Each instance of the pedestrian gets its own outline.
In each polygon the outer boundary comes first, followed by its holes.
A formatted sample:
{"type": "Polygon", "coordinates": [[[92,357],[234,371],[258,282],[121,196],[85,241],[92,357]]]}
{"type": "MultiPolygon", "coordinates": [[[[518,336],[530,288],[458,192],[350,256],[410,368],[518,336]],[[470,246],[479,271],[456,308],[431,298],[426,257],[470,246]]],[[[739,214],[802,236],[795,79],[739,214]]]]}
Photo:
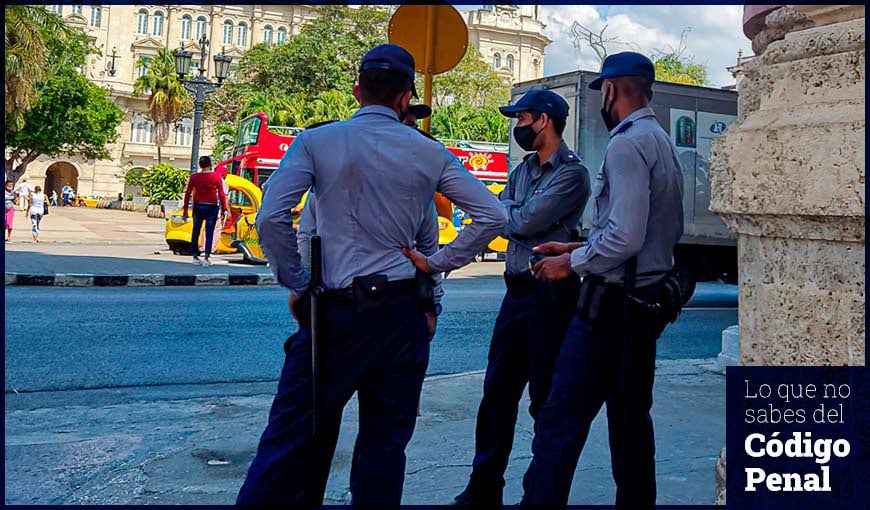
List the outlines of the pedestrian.
{"type": "Polygon", "coordinates": [[[32,232],[33,242],[38,243],[39,241],[39,232],[41,220],[47,209],[47,199],[40,186],[36,186],[31,196],[31,205],[29,210],[29,214],[32,225],[32,232]]]}
{"type": "Polygon", "coordinates": [[[31,197],[33,190],[27,180],[28,179],[23,179],[16,189],[16,193],[18,194],[19,198],[19,203],[22,207],[22,211],[29,211],[31,204],[31,197]]]}
{"type": "MultiPolygon", "coordinates": [[[[232,215],[229,210],[224,209],[219,221],[215,221],[215,226],[213,231],[212,244],[206,249],[207,236],[202,236],[200,242],[200,248],[201,252],[216,253],[222,232],[226,228],[232,225],[232,215]]],[[[221,182],[224,193],[229,198],[229,187],[225,179],[225,174],[221,175],[221,182]]]]}
{"type": "Polygon", "coordinates": [[[14,182],[6,179],[4,187],[5,217],[5,226],[6,232],[5,241],[7,242],[11,241],[11,236],[13,228],[13,223],[15,210],[15,206],[17,205],[19,200],[17,195],[14,190],[14,182]]]}
{"type": "Polygon", "coordinates": [[[499,197],[507,212],[508,222],[503,234],[508,238],[504,276],[507,289],[492,334],[482,400],[478,409],[475,438],[475,451],[470,479],[464,491],[453,500],[456,506],[501,507],[504,477],[513,443],[519,402],[528,383],[530,400],[529,412],[534,419],[549,394],[555,360],[576,305],[580,283],[578,275],[555,282],[544,282],[536,279],[530,271],[531,247],[548,242],[573,242],[579,239],[579,221],[590,193],[590,181],[587,170],[562,138],[570,106],[561,96],[552,91],[535,89],[527,92],[515,105],[500,107],[501,114],[518,119],[512,135],[522,149],[530,152],[510,174],[508,182],[499,197]]]}
{"type": "Polygon", "coordinates": [[[441,273],[466,264],[504,228],[506,214],[496,198],[440,144],[417,135],[398,121],[414,94],[414,58],[399,46],[388,44],[374,47],[362,58],[354,94],[361,107],[350,119],[303,132],[296,138],[267,184],[257,220],[260,241],[277,281],[289,290],[289,308],[301,327],[284,345],[285,361],[269,420],[237,500],[238,505],[283,504],[297,509],[321,506],[344,407],[356,390],[359,403],[359,431],[356,441],[350,484],[353,506],[399,507],[405,471],[405,448],[413,432],[422,383],[428,362],[434,303],[430,292],[416,285],[429,279],[414,276],[441,273]],[[323,282],[325,290],[318,299],[321,321],[318,430],[313,432],[311,327],[305,311],[308,302],[308,274],[302,267],[292,224],[292,209],[312,185],[317,198],[316,233],[322,238],[323,282]],[[452,243],[428,257],[411,248],[437,189],[472,213],[475,222],[452,243]]]}
{"type": "Polygon", "coordinates": [[[198,162],[201,171],[190,176],[185,192],[183,211],[183,219],[187,222],[189,201],[193,198],[193,224],[191,244],[191,249],[194,264],[206,267],[211,265],[209,258],[215,230],[219,215],[221,224],[225,221],[228,208],[227,195],[220,175],[213,171],[210,156],[201,156],[198,162]],[[206,248],[202,257],[200,251],[199,236],[204,222],[205,228],[206,248]]]}
{"type": "Polygon", "coordinates": [[[73,189],[69,184],[65,184],[62,189],[62,197],[64,206],[70,206],[71,198],[73,194],[73,189]]]}
{"type": "Polygon", "coordinates": [[[675,320],[681,306],[679,286],[673,275],[673,249],[683,233],[683,179],[676,149],[649,106],[656,71],[650,59],[637,53],[625,52],[606,57],[600,77],[588,86],[602,92],[603,106],[600,111],[611,136],[595,186],[596,207],[586,243],[545,243],[535,250],[548,256],[532,268],[536,277],[545,281],[557,281],[578,274],[583,277],[577,310],[565,336],[556,364],[551,393],[537,415],[532,460],[523,480],[524,494],[521,506],[566,507],[576,466],[592,422],[602,406],[606,404],[613,477],[616,483],[616,508],[638,510],[654,509],[656,493],[653,424],[650,414],[654,376],[656,342],[667,323],[675,320]]]}
{"type": "Polygon", "coordinates": [[[57,196],[56,190],[52,190],[52,191],[50,199],[50,205],[53,206],[57,206],[58,204],[57,200],[58,198],[58,194],[57,196]]]}

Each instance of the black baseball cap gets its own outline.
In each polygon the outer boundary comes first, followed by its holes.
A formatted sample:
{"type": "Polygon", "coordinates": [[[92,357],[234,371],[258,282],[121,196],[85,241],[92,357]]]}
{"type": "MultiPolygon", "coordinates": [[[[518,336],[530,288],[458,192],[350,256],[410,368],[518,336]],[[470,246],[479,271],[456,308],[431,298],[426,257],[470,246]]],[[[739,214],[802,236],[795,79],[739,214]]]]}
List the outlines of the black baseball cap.
{"type": "Polygon", "coordinates": [[[406,50],[400,46],[393,44],[382,44],[371,49],[362,59],[359,70],[361,72],[365,70],[378,69],[393,71],[408,77],[411,81],[412,91],[414,98],[418,97],[414,83],[415,75],[415,62],[413,56],[406,50]]]}
{"type": "Polygon", "coordinates": [[[552,117],[567,118],[569,110],[569,105],[560,95],[550,90],[542,89],[534,89],[529,91],[518,100],[516,104],[507,106],[499,107],[499,111],[505,116],[510,117],[516,117],[517,113],[524,111],[537,111],[546,113],[552,117]]]}
{"type": "Polygon", "coordinates": [[[589,84],[589,88],[595,90],[601,90],[604,79],[628,76],[637,76],[646,78],[651,81],[655,81],[655,67],[651,60],[644,55],[634,52],[623,52],[610,55],[603,62],[599,78],[589,84]]]}

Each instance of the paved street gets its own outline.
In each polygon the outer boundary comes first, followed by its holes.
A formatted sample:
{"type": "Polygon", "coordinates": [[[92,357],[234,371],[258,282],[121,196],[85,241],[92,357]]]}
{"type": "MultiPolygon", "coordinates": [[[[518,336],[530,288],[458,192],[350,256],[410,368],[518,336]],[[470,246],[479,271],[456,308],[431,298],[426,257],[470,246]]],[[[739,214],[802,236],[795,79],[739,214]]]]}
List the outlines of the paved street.
{"type": "MultiPolygon", "coordinates": [[[[243,287],[78,288],[7,286],[5,290],[5,503],[24,504],[232,504],[265,423],[283,357],[282,341],[297,328],[286,310],[286,292],[274,286],[243,287]]],[[[422,397],[422,413],[409,449],[404,504],[447,503],[464,486],[473,453],[473,432],[491,330],[504,290],[501,262],[472,264],[452,274],[445,284],[447,293],[422,397]]],[[[706,368],[720,350],[721,329],[737,322],[737,287],[715,283],[700,283],[692,302],[676,324],[669,326],[659,342],[654,407],[660,504],[709,504],[713,497],[715,459],[724,443],[724,378],[706,368]]],[[[156,273],[173,274],[268,272],[268,267],[238,264],[239,255],[215,257],[215,267],[204,269],[168,252],[162,240],[163,221],[124,211],[54,208],[40,244],[14,242],[5,246],[6,271],[38,274],[73,273],[104,274],[156,273]]],[[[614,500],[605,420],[598,416],[575,477],[571,504],[608,504],[614,500]]],[[[327,503],[346,503],[350,455],[357,426],[356,400],[347,405],[327,493],[327,503]]],[[[521,477],[529,462],[533,424],[523,404],[505,490],[506,502],[516,502],[521,494],[521,477]]],[[[16,230],[17,241],[30,232],[16,230]]]]}

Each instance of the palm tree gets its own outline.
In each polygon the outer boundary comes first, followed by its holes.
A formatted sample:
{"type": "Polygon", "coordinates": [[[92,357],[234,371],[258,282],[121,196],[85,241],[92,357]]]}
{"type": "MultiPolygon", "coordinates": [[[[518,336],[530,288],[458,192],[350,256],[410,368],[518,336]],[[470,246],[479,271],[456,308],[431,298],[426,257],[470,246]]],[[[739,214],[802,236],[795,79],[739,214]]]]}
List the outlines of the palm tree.
{"type": "Polygon", "coordinates": [[[58,37],[62,37],[72,31],[57,14],[50,12],[43,6],[8,4],[4,6],[5,18],[4,24],[5,62],[4,86],[5,98],[5,128],[7,133],[17,131],[23,128],[25,113],[33,103],[36,93],[36,84],[44,75],[48,67],[49,49],[46,43],[46,34],[51,33],[58,37]]]}
{"type": "Polygon", "coordinates": [[[144,93],[150,94],[147,103],[150,118],[155,123],[157,138],[158,164],[162,163],[162,155],[161,150],[176,122],[185,110],[190,108],[192,102],[188,93],[176,75],[174,55],[166,48],[160,48],[155,58],[148,59],[140,58],[137,62],[137,66],[145,67],[146,73],[134,81],[134,96],[138,97],[144,93]]]}

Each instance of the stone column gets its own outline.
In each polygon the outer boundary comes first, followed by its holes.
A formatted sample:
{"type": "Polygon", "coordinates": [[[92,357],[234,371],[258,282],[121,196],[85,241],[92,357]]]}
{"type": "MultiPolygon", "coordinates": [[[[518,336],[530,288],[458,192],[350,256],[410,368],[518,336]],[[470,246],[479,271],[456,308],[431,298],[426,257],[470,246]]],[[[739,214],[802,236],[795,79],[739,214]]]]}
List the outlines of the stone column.
{"type": "Polygon", "coordinates": [[[864,133],[865,17],[863,6],[782,6],[767,13],[762,24],[757,18],[746,20],[747,36],[751,37],[757,58],[745,66],[746,75],[740,86],[738,121],[714,143],[710,164],[713,209],[738,236],[740,358],[744,365],[861,365],[865,364],[864,329],[864,199],[864,133]]]}
{"type": "MultiPolygon", "coordinates": [[[[745,76],[739,87],[739,119],[713,144],[710,166],[712,208],[738,236],[740,360],[745,365],[865,365],[864,265],[865,241],[864,191],[865,87],[865,11],[863,6],[836,5],[756,5],[744,7],[744,33],[751,39],[756,58],[744,66],[745,76]]],[[[716,504],[725,504],[725,453],[724,449],[716,467],[716,504]]]]}

